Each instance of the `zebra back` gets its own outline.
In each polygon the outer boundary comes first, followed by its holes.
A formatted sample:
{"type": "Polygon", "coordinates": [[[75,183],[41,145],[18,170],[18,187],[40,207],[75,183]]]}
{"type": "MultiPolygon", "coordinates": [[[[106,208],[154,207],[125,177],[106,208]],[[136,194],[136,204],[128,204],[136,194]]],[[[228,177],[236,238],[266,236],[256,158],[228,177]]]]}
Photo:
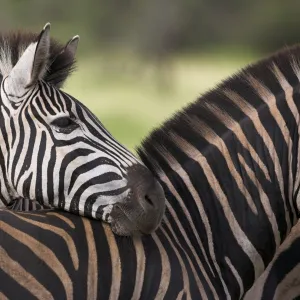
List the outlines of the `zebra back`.
{"type": "Polygon", "coordinates": [[[0,299],[19,299],[91,299],[154,299],[159,298],[174,299],[186,295],[199,296],[191,270],[183,264],[178,242],[172,240],[171,234],[159,229],[153,236],[126,238],[115,236],[107,224],[57,211],[15,212],[0,209],[0,299]]]}

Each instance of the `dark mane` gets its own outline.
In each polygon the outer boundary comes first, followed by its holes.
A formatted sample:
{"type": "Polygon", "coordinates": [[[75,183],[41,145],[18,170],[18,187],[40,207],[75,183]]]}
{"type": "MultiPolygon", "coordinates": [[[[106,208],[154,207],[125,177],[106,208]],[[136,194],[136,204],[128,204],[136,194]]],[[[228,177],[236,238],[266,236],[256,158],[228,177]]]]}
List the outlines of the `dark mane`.
{"type": "MultiPolygon", "coordinates": [[[[39,35],[34,33],[19,31],[1,34],[0,35],[0,79],[6,76],[16,64],[24,51],[32,43],[37,42],[39,35]]],[[[47,71],[45,74],[43,79],[48,83],[57,86],[63,82],[72,72],[75,68],[75,62],[70,53],[66,51],[56,59],[55,58],[61,53],[64,48],[60,43],[55,40],[51,38],[50,53],[47,65],[47,71]]]]}
{"type": "MultiPolygon", "coordinates": [[[[192,143],[197,145],[197,149],[203,153],[208,145],[207,141],[203,141],[197,132],[201,131],[200,127],[195,128],[190,120],[198,120],[208,128],[212,128],[215,133],[220,137],[224,137],[228,132],[228,128],[224,126],[224,122],[230,122],[227,120],[232,119],[236,122],[246,124],[249,117],[226,95],[225,91],[232,91],[242,98],[242,105],[250,105],[260,114],[266,114],[266,104],[262,99],[257,89],[249,82],[249,77],[253,78],[269,91],[275,96],[277,105],[279,101],[285,93],[274,72],[274,66],[277,67],[286,80],[293,88],[294,93],[299,91],[300,67],[300,45],[296,45],[282,50],[256,63],[250,65],[235,74],[224,81],[215,88],[201,96],[197,100],[178,112],[161,126],[150,133],[138,148],[137,151],[144,163],[154,172],[159,172],[156,162],[161,166],[164,164],[160,154],[162,150],[171,154],[182,155],[178,152],[178,148],[174,143],[173,133],[192,143]]],[[[282,100],[280,105],[284,105],[282,100]]],[[[206,134],[202,132],[202,137],[206,134]]]]}

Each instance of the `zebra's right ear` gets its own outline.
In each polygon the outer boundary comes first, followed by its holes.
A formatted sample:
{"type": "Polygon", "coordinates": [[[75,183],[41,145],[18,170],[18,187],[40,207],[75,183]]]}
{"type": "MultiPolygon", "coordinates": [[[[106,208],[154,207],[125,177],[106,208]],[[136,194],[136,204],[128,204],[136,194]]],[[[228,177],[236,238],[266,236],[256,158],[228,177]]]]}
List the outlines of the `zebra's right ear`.
{"type": "Polygon", "coordinates": [[[48,68],[48,70],[45,78],[46,82],[47,82],[59,88],[61,88],[69,75],[73,71],[76,60],[75,59],[76,52],[78,45],[80,37],[77,35],[70,39],[67,43],[63,50],[58,54],[48,68]]]}
{"type": "Polygon", "coordinates": [[[23,95],[40,80],[43,79],[44,75],[47,70],[47,64],[49,56],[50,48],[50,23],[47,23],[44,27],[39,36],[37,41],[30,44],[25,50],[14,67],[12,69],[6,78],[4,79],[3,84],[4,93],[6,94],[10,101],[19,102],[23,95]]]}

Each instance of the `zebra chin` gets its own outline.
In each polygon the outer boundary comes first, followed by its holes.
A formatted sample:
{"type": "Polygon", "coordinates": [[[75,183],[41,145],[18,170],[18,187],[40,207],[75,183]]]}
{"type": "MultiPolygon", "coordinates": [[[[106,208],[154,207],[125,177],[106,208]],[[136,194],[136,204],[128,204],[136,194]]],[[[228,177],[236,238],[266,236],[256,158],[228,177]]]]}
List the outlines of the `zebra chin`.
{"type": "Polygon", "coordinates": [[[165,197],[163,189],[160,184],[149,170],[142,165],[133,165],[128,171],[128,184],[130,191],[124,201],[114,204],[110,213],[109,217],[112,230],[116,235],[128,236],[140,234],[150,234],[156,230],[160,224],[165,210],[165,197]]]}
{"type": "Polygon", "coordinates": [[[163,213],[161,216],[153,215],[145,213],[144,215],[142,212],[140,218],[136,219],[130,216],[136,213],[124,210],[118,205],[114,205],[113,209],[111,213],[111,221],[110,223],[112,231],[116,234],[122,236],[134,236],[142,234],[150,234],[156,230],[159,226],[163,213]]]}

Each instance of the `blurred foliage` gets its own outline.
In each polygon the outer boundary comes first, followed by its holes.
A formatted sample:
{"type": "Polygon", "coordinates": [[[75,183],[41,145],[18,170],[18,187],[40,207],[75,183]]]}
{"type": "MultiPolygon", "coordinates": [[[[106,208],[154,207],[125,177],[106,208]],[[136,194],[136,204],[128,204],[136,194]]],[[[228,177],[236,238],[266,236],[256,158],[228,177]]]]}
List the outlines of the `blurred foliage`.
{"type": "Polygon", "coordinates": [[[66,91],[85,103],[105,124],[115,137],[132,149],[147,134],[149,130],[160,123],[178,109],[194,99],[202,92],[213,86],[220,80],[229,75],[248,62],[288,44],[300,42],[298,30],[300,26],[300,0],[294,0],[170,0],[18,0],[1,0],[0,21],[1,30],[21,28],[39,32],[46,22],[52,22],[51,35],[64,42],[74,35],[79,34],[81,38],[79,50],[78,69],[65,86],[66,91]]]}
{"type": "Polygon", "coordinates": [[[82,57],[78,63],[78,72],[75,72],[65,87],[66,91],[87,105],[99,118],[117,140],[133,150],[140,142],[153,128],[158,126],[175,112],[194,100],[203,93],[214,86],[223,79],[230,75],[246,64],[253,61],[253,58],[229,59],[207,56],[182,56],[174,57],[170,63],[172,67],[168,77],[171,83],[167,86],[157,88],[157,83],[153,78],[157,79],[153,72],[153,65],[149,64],[137,65],[135,60],[131,57],[128,65],[134,66],[134,72],[125,71],[119,72],[113,69],[109,71],[98,66],[103,64],[102,56],[96,56],[82,57]]]}
{"type": "Polygon", "coordinates": [[[13,28],[20,26],[30,28],[40,28],[46,20],[52,22],[58,30],[57,34],[65,38],[73,32],[79,33],[84,39],[85,51],[98,45],[104,49],[112,47],[116,49],[124,48],[149,58],[160,59],[171,53],[181,51],[203,51],[216,47],[239,47],[250,48],[256,51],[272,51],[287,44],[298,42],[300,22],[299,14],[300,8],[300,1],[296,0],[246,0],[154,0],[149,1],[143,0],[47,0],[2,0],[2,9],[0,13],[0,24],[2,28],[13,28]]]}

